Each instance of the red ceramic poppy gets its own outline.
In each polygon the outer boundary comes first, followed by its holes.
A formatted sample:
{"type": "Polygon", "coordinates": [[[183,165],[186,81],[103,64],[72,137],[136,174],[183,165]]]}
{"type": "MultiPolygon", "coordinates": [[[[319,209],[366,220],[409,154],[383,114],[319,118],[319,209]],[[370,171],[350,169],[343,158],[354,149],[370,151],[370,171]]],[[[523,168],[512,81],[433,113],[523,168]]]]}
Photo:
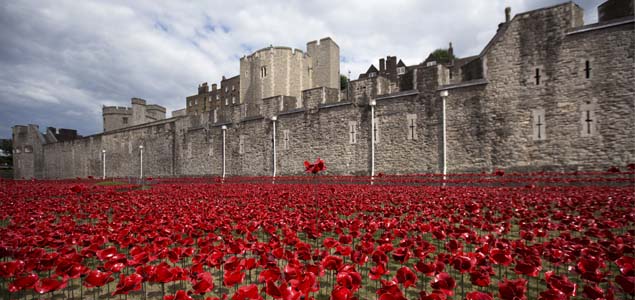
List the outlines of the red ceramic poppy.
{"type": "Polygon", "coordinates": [[[417,281],[417,277],[415,273],[409,268],[405,266],[398,269],[396,275],[395,279],[406,288],[415,285],[417,281]]]}
{"type": "Polygon", "coordinates": [[[12,283],[10,283],[8,288],[9,292],[14,293],[19,291],[33,288],[37,282],[39,278],[37,274],[31,273],[31,274],[21,277],[16,278],[12,283]]]}
{"type": "Polygon", "coordinates": [[[527,280],[523,279],[510,280],[506,279],[499,283],[499,297],[504,300],[517,300],[526,299],[525,294],[527,290],[527,280]]]}
{"type": "Polygon", "coordinates": [[[131,291],[136,291],[141,289],[141,283],[143,280],[142,276],[136,273],[126,276],[124,274],[120,274],[120,278],[115,291],[111,294],[114,295],[123,294],[127,295],[131,291]]]}
{"type": "Polygon", "coordinates": [[[193,300],[193,298],[189,296],[186,292],[182,290],[178,290],[174,295],[166,295],[164,296],[164,300],[193,300]]]}
{"type": "Polygon", "coordinates": [[[555,275],[553,271],[549,271],[545,273],[545,280],[551,289],[560,291],[569,297],[575,296],[577,287],[576,283],[571,282],[567,276],[561,275],[555,275]]]}
{"type": "Polygon", "coordinates": [[[462,273],[470,272],[472,269],[476,264],[476,258],[464,255],[458,255],[453,257],[451,262],[454,269],[462,273]]]}
{"type": "Polygon", "coordinates": [[[223,279],[223,284],[226,286],[234,286],[234,285],[242,283],[244,279],[245,275],[246,274],[239,269],[237,271],[231,272],[225,272],[223,279]]]}
{"type": "Polygon", "coordinates": [[[622,291],[626,294],[633,295],[635,292],[635,276],[629,276],[617,275],[615,278],[615,282],[620,286],[622,291]]]}
{"type": "Polygon", "coordinates": [[[343,260],[341,257],[332,255],[327,255],[322,261],[322,267],[327,270],[338,270],[342,265],[343,260]]]}
{"type": "Polygon", "coordinates": [[[110,272],[102,272],[98,270],[94,270],[89,272],[85,279],[84,278],[83,285],[88,288],[99,287],[100,287],[110,282],[114,281],[114,278],[111,277],[112,273],[110,272]]]}
{"type": "Polygon", "coordinates": [[[493,300],[493,296],[490,293],[477,291],[472,291],[474,292],[468,292],[466,295],[466,299],[469,300],[493,300]]]}
{"type": "Polygon", "coordinates": [[[353,292],[347,288],[343,286],[339,285],[337,285],[333,290],[331,294],[331,299],[336,300],[348,300],[353,299],[353,292]]]}
{"type": "Polygon", "coordinates": [[[436,290],[439,290],[445,294],[449,296],[452,296],[454,292],[453,291],[454,288],[456,283],[454,279],[447,273],[443,272],[436,275],[431,283],[431,287],[436,290]]]}
{"type": "Polygon", "coordinates": [[[46,279],[42,279],[38,280],[34,287],[34,290],[38,293],[42,294],[58,290],[65,288],[67,284],[67,280],[59,280],[52,278],[44,278],[46,279]]]}
{"type": "Polygon", "coordinates": [[[214,285],[212,275],[208,272],[204,272],[198,274],[195,281],[193,281],[193,285],[192,287],[194,290],[196,294],[204,294],[213,290],[214,289],[214,285]]]}
{"type": "Polygon", "coordinates": [[[326,167],[324,161],[318,157],[316,161],[312,164],[307,161],[304,162],[305,170],[307,173],[311,173],[316,174],[319,172],[326,170],[326,167]]]}
{"type": "Polygon", "coordinates": [[[247,300],[262,299],[258,291],[258,287],[254,284],[250,284],[252,285],[247,285],[239,287],[235,294],[232,296],[232,300],[247,300]]]}

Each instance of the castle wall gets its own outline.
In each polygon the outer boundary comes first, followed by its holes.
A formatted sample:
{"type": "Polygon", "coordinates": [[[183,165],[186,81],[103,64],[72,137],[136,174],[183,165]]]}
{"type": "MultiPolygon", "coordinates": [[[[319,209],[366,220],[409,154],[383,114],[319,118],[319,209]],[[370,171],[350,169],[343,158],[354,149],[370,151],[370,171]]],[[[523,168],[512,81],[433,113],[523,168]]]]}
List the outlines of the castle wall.
{"type": "MultiPolygon", "coordinates": [[[[149,176],[194,176],[222,174],[223,133],[222,126],[226,126],[225,162],[227,176],[270,176],[273,171],[272,150],[273,116],[276,116],[277,175],[296,175],[304,173],[303,161],[320,157],[326,161],[328,174],[369,175],[371,168],[371,100],[376,100],[375,113],[377,121],[375,171],[389,174],[440,173],[443,168],[443,101],[439,92],[448,91],[446,99],[447,167],[449,173],[490,171],[497,168],[513,171],[558,170],[605,170],[610,166],[622,166],[635,161],[635,99],[634,22],[582,26],[582,11],[574,4],[568,3],[519,15],[500,27],[499,32],[473,62],[478,74],[469,80],[449,80],[449,69],[442,65],[409,67],[413,90],[399,90],[399,85],[383,76],[352,81],[346,96],[341,98],[339,88],[314,87],[306,66],[320,67],[321,62],[308,59],[298,51],[293,55],[288,48],[267,48],[249,57],[250,64],[241,63],[240,97],[254,97],[230,106],[212,99],[212,106],[197,114],[119,129],[81,139],[56,143],[45,140],[35,125],[14,127],[14,148],[22,152],[14,154],[17,178],[63,178],[101,176],[101,149],[107,150],[107,177],[135,177],[139,175],[139,145],[144,145],[144,175],[149,176]],[[260,80],[260,64],[269,62],[267,83],[249,83],[251,79],[260,80]],[[244,71],[257,77],[242,81],[244,71]],[[305,84],[313,88],[301,89],[305,84]]],[[[313,43],[309,43],[307,53],[320,53],[313,43]]]]}

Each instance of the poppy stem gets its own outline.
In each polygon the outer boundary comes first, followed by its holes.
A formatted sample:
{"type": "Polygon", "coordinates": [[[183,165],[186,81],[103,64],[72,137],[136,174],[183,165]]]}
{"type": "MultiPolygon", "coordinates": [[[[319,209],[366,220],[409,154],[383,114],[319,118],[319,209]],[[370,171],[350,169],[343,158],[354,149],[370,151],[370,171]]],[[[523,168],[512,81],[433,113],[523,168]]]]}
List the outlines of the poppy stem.
{"type": "Polygon", "coordinates": [[[464,287],[464,273],[461,273],[461,299],[465,298],[464,287]]]}

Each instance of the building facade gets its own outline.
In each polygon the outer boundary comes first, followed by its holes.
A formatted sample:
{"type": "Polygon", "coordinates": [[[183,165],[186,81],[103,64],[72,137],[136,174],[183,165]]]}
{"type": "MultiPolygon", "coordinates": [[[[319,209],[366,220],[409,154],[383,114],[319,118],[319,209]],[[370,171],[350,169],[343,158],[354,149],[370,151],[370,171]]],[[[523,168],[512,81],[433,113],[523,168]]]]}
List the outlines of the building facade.
{"type": "Polygon", "coordinates": [[[430,61],[408,66],[388,56],[382,73],[381,60],[375,76],[367,72],[341,91],[334,70],[339,50],[330,38],[307,44],[307,53],[280,47],[265,48],[241,59],[236,104],[224,98],[226,85],[219,90],[201,85],[198,94],[187,98],[187,115],[107,131],[96,135],[62,141],[47,140],[35,125],[13,127],[15,178],[65,178],[103,175],[104,163],[107,177],[139,176],[139,146],[143,146],[143,169],[146,176],[251,176],[271,176],[275,167],[277,175],[303,174],[303,162],[319,156],[327,162],[329,174],[370,175],[374,165],[375,173],[396,174],[486,172],[501,168],[511,171],[602,170],[635,162],[635,45],[634,41],[635,25],[631,1],[611,0],[600,6],[599,23],[583,25],[583,9],[571,2],[522,13],[512,17],[508,11],[496,34],[479,54],[442,63],[430,61]],[[621,13],[630,5],[630,15],[621,13]]]}

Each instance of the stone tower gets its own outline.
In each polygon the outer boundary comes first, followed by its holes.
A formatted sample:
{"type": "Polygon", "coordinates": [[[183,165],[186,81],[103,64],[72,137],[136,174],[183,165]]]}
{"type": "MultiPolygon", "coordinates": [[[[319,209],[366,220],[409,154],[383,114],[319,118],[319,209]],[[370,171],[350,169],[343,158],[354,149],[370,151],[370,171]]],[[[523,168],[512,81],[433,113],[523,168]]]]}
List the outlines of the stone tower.
{"type": "Polygon", "coordinates": [[[340,89],[340,83],[339,74],[340,66],[339,47],[329,36],[318,41],[312,41],[307,44],[307,53],[311,59],[313,67],[313,87],[326,87],[340,89]]]}
{"type": "Polygon", "coordinates": [[[244,56],[240,60],[240,104],[246,104],[248,115],[259,113],[259,106],[263,99],[275,96],[285,96],[294,97],[299,101],[303,90],[319,87],[326,87],[339,89],[339,46],[329,37],[307,43],[307,52],[304,53],[300,50],[287,47],[276,47],[272,46],[261,49],[248,56],[244,56]]]}

